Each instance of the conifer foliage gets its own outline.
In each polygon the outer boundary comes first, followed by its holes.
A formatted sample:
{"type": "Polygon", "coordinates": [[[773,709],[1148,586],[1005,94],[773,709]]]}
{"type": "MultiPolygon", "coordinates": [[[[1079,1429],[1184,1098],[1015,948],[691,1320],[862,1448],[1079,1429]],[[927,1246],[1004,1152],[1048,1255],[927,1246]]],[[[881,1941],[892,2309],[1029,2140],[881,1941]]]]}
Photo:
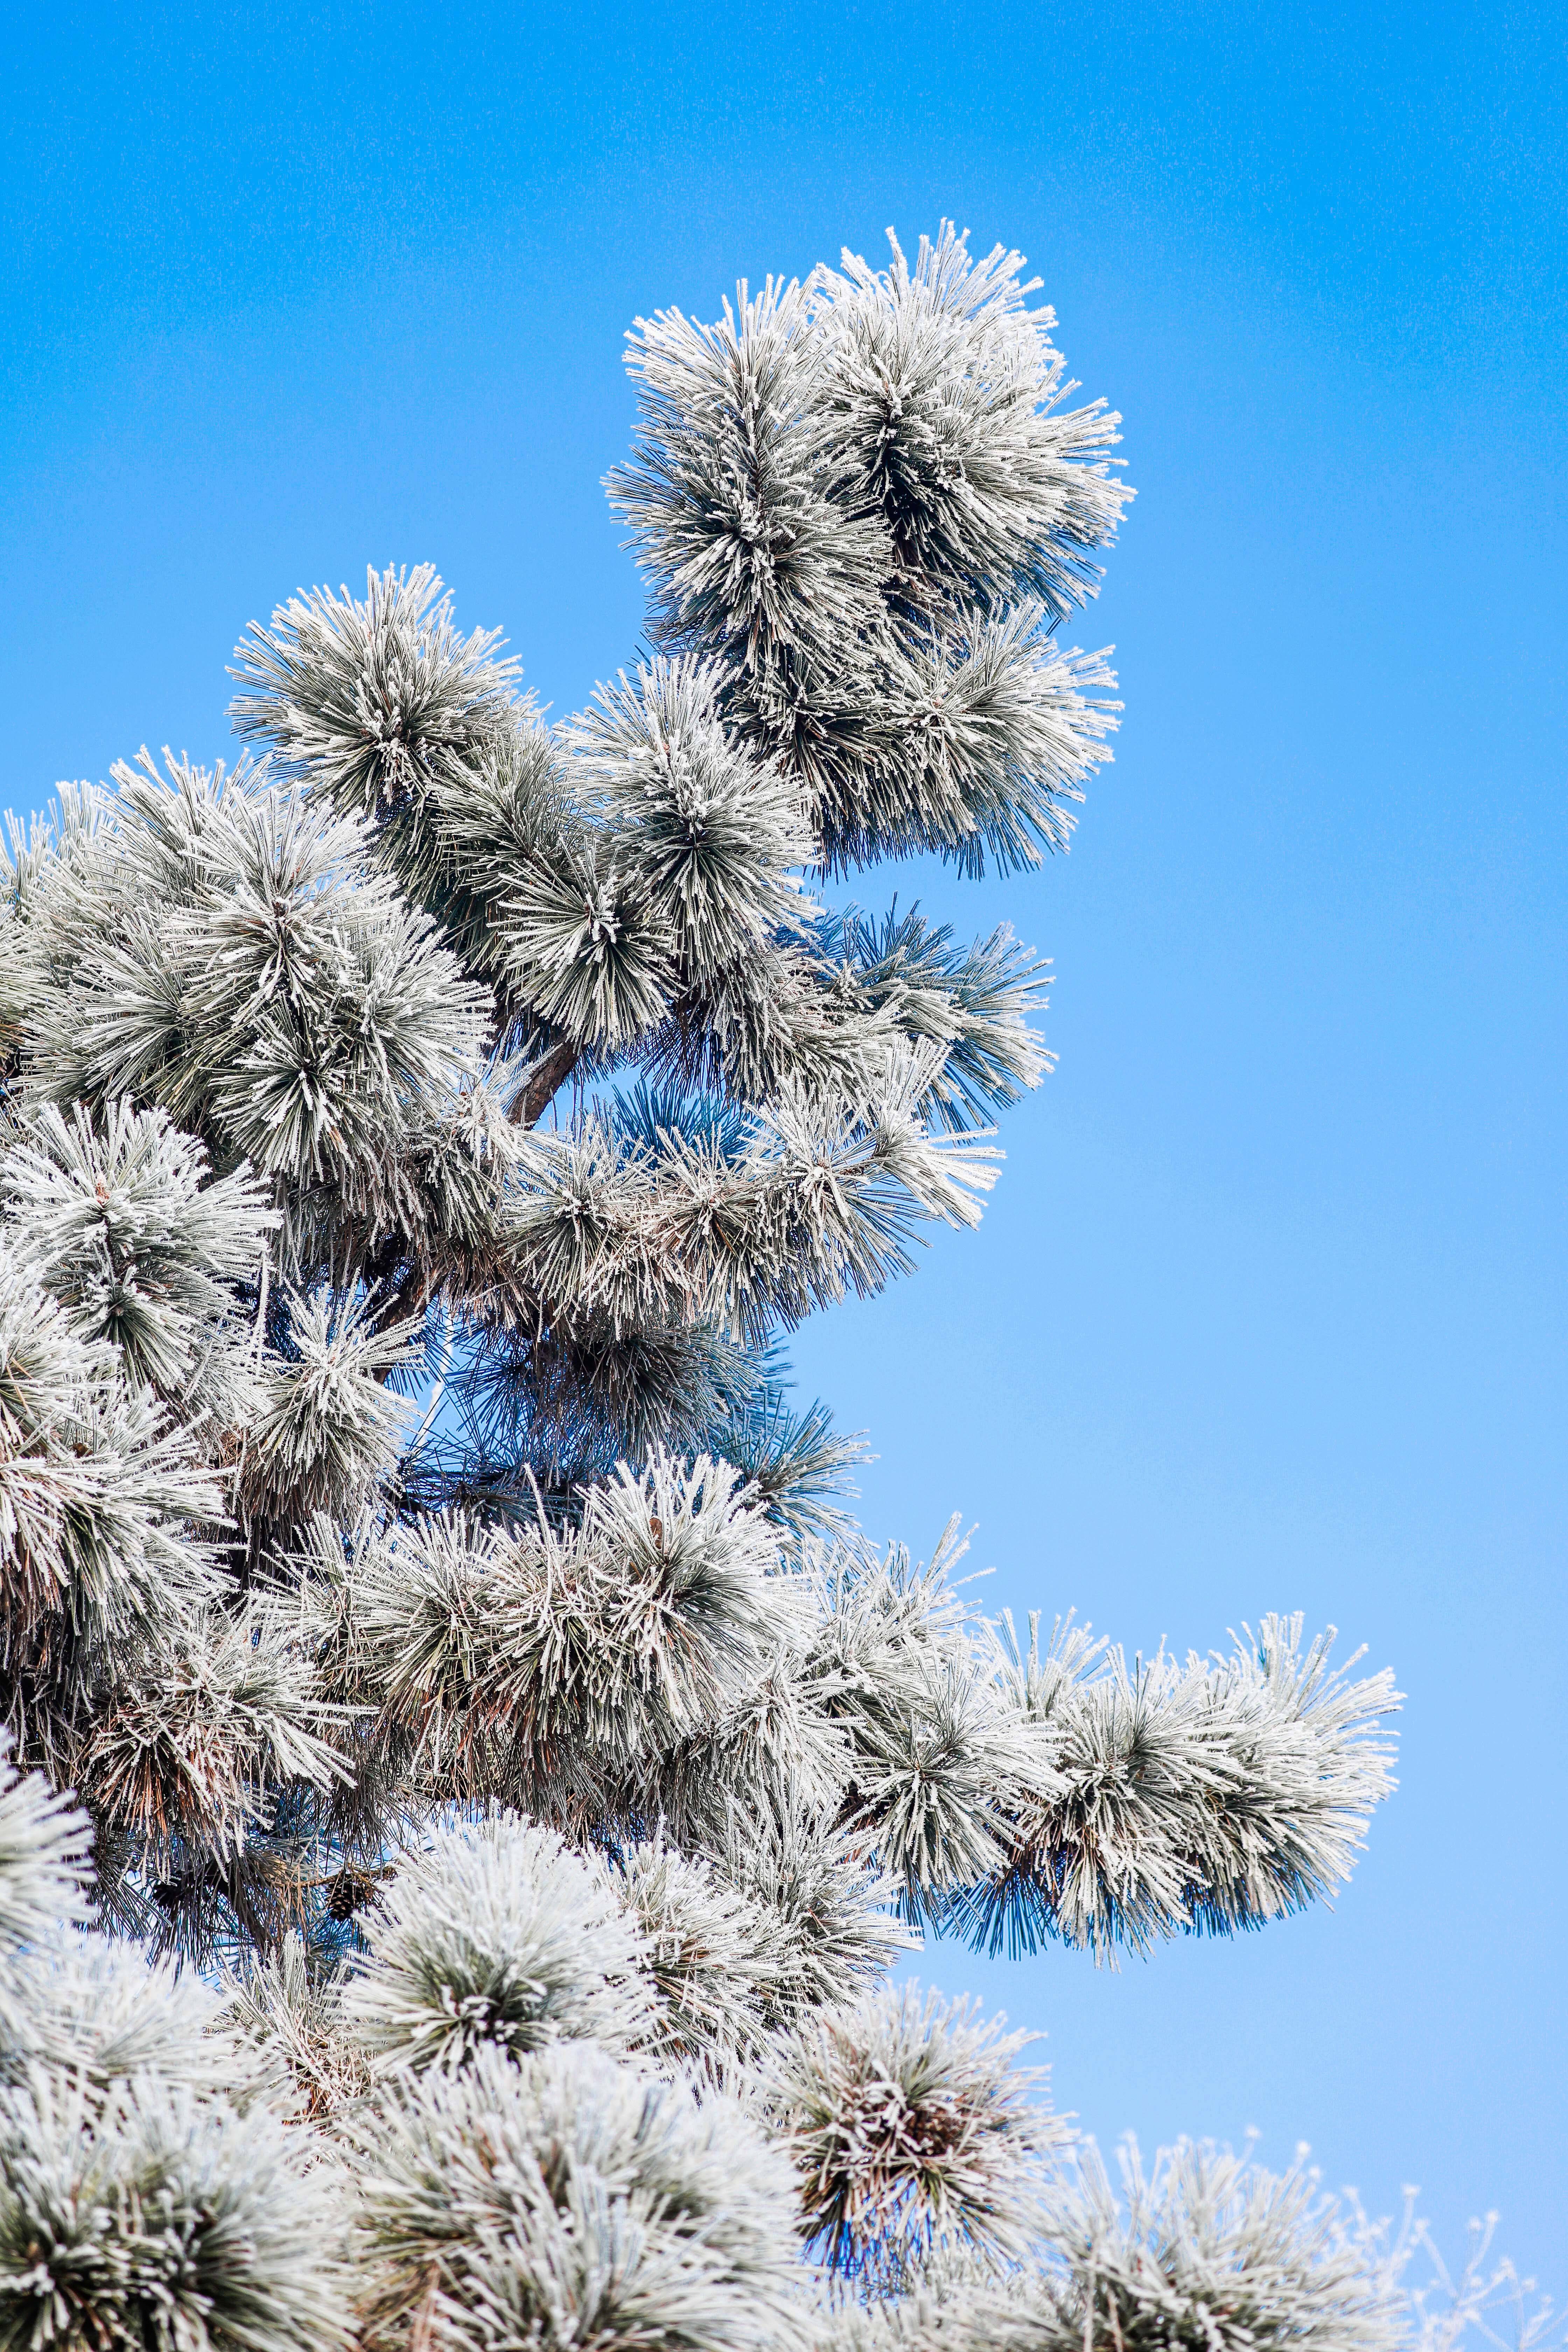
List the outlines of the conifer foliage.
{"type": "Polygon", "coordinates": [[[651,658],[552,726],[490,631],[465,635],[427,565],[296,596],[237,649],[234,771],[144,752],[13,842],[0,908],[0,2347],[298,2352],[356,2339],[379,2352],[789,2352],[811,2343],[1182,2344],[1376,2352],[1433,2330],[1399,2284],[1405,2259],[1317,2195],[1205,2150],[1166,2154],[1114,2194],[994,2021],[889,1979],[901,1954],[941,1932],[990,1949],[1144,1950],[1173,1933],[1260,1927],[1341,1885],[1388,1782],[1389,1677],[1352,1682],[1294,1619],[1268,1617],[1222,1656],[1133,1663],[1074,1627],[986,1622],[956,1582],[956,1528],[924,1565],[868,1541],[846,1508],[856,1446],[788,1402],[780,1344],[807,1314],[901,1276],[930,1227],[973,1225],[997,1173],[994,1119],[1044,1073],[1042,968],[1004,928],[967,947],[913,911],[870,916],[836,894],[860,867],[924,850],[972,875],[1027,869],[1062,847],[1116,717],[1103,658],[1062,649],[1126,503],[1105,404],[1079,405],[1016,254],[975,257],[950,228],[918,251],[741,294],[716,324],[660,312],[632,333],[637,445],[608,486],[649,585],[651,658]]]}

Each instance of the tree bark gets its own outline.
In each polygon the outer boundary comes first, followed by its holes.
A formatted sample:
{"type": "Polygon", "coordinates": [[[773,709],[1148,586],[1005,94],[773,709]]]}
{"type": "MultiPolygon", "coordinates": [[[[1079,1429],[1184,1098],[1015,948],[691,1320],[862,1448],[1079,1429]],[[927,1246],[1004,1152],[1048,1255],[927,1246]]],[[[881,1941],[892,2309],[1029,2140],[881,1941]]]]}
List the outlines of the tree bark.
{"type": "Polygon", "coordinates": [[[530,1128],[535,1124],[552,1097],[570,1076],[579,1058],[578,1048],[568,1041],[563,1041],[550,1051],[536,1069],[512,1108],[510,1117],[512,1123],[530,1128]]]}

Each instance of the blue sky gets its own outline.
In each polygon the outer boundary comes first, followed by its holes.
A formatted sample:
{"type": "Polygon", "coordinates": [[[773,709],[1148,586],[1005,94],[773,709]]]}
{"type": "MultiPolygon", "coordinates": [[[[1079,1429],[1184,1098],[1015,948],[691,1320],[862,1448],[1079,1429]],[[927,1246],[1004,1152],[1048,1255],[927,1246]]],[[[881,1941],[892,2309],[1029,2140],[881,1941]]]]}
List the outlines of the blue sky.
{"type": "Polygon", "coordinates": [[[1104,2138],[1259,2131],[1277,2162],[1307,2138],[1327,2174],[1385,2210],[1412,2179],[1449,2233],[1493,2203],[1517,2256],[1568,2297],[1568,2061],[1564,2055],[1564,1098],[1563,25],[1547,6],[937,6],[358,9],[277,5],[35,11],[8,32],[0,280],[0,554],[7,579],[0,804],[25,810],[145,742],[228,754],[224,662],[242,625],[305,582],[362,582],[366,562],[435,561],[468,624],[503,623],[536,690],[563,712],[637,650],[640,594],[597,486],[630,425],[618,339],[635,313],[672,302],[710,314],[728,285],[956,219],[1039,268],[1075,374],[1121,409],[1137,503],[1082,643],[1115,642],[1128,716],[1069,856],[1037,877],[966,887],[937,869],[867,877],[979,929],[1005,914],[1056,962],[1058,1075],[1007,1125],[1008,1164],[981,1234],[939,1241],[914,1282],[802,1335],[799,1375],[872,1439],[864,1516],[923,1549],[961,1509],[996,1605],[1078,1610],[1131,1647],[1209,1645],[1269,1607],[1335,1622],[1407,1691],[1400,1788],[1341,1905],[1228,1947],[1186,1942],[1110,1976],[1064,1952],[998,1967],[940,1948],[926,1970],[1047,2032],[1058,2097],[1104,2138]]]}

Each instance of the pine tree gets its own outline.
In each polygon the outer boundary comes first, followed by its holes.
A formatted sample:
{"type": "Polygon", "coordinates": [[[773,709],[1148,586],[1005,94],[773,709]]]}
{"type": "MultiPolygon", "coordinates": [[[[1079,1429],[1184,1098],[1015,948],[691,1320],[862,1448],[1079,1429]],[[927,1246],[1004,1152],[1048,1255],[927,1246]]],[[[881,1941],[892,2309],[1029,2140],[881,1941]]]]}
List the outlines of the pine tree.
{"type": "Polygon", "coordinates": [[[1482,2259],[1429,2310],[1405,2276],[1415,2237],[1382,2238],[1299,2171],[1277,2179],[1208,2148],[1128,2158],[1120,2197],[1017,2062],[1023,2038],[889,1976],[927,1933],[1023,1953],[1059,1941],[1108,1961],[1177,1933],[1258,1927],[1342,1884],[1388,1781],[1389,1675],[1354,1682],[1296,1622],[1268,1617],[1227,1655],[1132,1664],[1072,1623],[987,1622],[955,1580],[956,1525],[925,1564],[870,1542],[847,1513],[856,1452],[820,1406],[791,1412],[782,1346],[805,1316],[908,1273],[924,1227],[973,1225],[997,1171],[994,1120],[1044,1073],[1042,968],[1005,927],[968,947],[914,910],[879,918],[814,897],[880,859],[931,851],[969,874],[1025,872],[1062,848],[1117,714],[1104,658],[1061,648],[1126,504],[1105,404],[1079,405],[1016,253],[976,258],[948,227],[932,245],[739,297],[714,325],[664,311],[632,332],[638,442],[608,487],[649,584],[651,658],[552,727],[490,631],[462,635],[428,566],[296,597],[237,649],[236,769],[142,755],[13,840],[0,924],[0,1702],[16,1759],[0,1775],[0,2347],[721,2347],[1303,2344],[1340,2352],[1452,2340],[1510,2280],[1482,2259]]]}

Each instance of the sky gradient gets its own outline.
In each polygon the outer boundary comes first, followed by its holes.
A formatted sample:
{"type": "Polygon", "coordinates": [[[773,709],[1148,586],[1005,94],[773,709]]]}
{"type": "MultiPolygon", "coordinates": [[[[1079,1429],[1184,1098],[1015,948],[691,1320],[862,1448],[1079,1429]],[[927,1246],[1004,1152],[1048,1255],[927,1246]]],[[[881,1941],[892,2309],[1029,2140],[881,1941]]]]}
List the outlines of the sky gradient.
{"type": "Polygon", "coordinates": [[[1414,2180],[1451,2242],[1469,2213],[1501,2208],[1500,2241],[1567,2301],[1565,1572],[1564,983],[1564,66],[1562,19],[1548,6],[1142,6],[308,7],[41,10],[10,34],[0,283],[0,551],[8,578],[0,803],[24,812],[144,743],[229,759],[225,663],[242,626],[305,583],[363,584],[366,562],[434,561],[466,626],[502,623],[534,688],[561,714],[637,651],[641,593],[598,485],[630,429],[619,338],[636,313],[671,303],[711,316],[727,287],[956,220],[1039,269],[1074,375],[1122,411],[1134,507],[1079,644],[1115,644],[1127,718],[1070,854],[1037,877],[966,887],[937,866],[864,877],[861,903],[914,895],[968,931],[1005,918],[1055,961],[1054,1077],[1005,1124],[1006,1167],[979,1235],[942,1237],[913,1282],[800,1335],[798,1377],[871,1440],[863,1516],[923,1552],[960,1510],[992,1605],[1077,1611],[1131,1648],[1207,1646],[1271,1607],[1334,1623],[1407,1692],[1398,1791],[1342,1903],[1227,1947],[1187,1941],[1111,1975],[1062,1951],[1008,1967],[938,1947],[923,1971],[1045,2032],[1057,2096],[1102,2138],[1258,2132],[1276,2164],[1298,2143],[1383,2210],[1414,2180]]]}

